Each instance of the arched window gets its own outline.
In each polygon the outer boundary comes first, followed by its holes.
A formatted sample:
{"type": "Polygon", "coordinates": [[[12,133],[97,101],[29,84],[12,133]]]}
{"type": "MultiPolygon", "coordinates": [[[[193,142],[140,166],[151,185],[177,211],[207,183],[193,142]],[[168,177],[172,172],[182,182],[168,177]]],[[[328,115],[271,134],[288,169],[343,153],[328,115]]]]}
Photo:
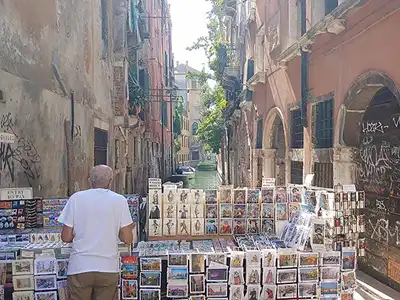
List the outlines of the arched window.
{"type": "Polygon", "coordinates": [[[197,135],[198,127],[198,123],[196,122],[195,121],[192,125],[192,135],[197,135]]]}

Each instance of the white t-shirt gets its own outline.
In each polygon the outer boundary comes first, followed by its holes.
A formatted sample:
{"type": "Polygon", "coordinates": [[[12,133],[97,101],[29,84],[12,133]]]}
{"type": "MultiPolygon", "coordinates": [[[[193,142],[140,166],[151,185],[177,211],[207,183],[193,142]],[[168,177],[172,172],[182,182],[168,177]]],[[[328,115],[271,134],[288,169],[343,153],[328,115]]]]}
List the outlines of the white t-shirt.
{"type": "Polygon", "coordinates": [[[133,223],[128,206],[127,201],[123,196],[106,189],[91,189],[78,192],[71,196],[58,219],[60,223],[73,228],[74,236],[68,271],[68,275],[77,274],[87,272],[106,272],[115,273],[119,272],[118,246],[120,229],[133,223]]]}

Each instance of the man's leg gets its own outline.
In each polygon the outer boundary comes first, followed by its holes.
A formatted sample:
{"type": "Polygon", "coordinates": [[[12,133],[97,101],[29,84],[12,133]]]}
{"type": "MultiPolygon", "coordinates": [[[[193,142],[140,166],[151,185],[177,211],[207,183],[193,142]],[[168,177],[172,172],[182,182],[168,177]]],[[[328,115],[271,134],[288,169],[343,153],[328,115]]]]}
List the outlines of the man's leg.
{"type": "Polygon", "coordinates": [[[88,273],[84,273],[72,275],[68,276],[67,280],[68,288],[70,295],[70,300],[86,300],[91,299],[92,292],[94,280],[93,282],[93,272],[86,272],[88,273]]]}
{"type": "Polygon", "coordinates": [[[92,300],[118,300],[118,273],[108,273],[96,272],[94,276],[94,282],[93,295],[92,300]]]}

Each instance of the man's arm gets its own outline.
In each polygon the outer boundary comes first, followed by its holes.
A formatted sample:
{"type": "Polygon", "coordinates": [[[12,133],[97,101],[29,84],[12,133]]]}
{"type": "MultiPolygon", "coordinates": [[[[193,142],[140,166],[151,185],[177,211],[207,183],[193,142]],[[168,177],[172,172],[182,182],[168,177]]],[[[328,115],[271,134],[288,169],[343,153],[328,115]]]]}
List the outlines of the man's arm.
{"type": "Polygon", "coordinates": [[[72,242],[74,237],[73,232],[74,219],[73,206],[74,208],[73,199],[73,195],[67,202],[67,203],[63,210],[58,218],[58,222],[64,225],[61,234],[61,238],[63,242],[70,243],[72,242]]]}
{"type": "Polygon", "coordinates": [[[133,225],[133,221],[130,213],[128,204],[126,200],[124,199],[121,209],[121,222],[120,226],[119,235],[120,240],[126,244],[131,244],[133,241],[133,231],[132,233],[133,225]]]}
{"type": "Polygon", "coordinates": [[[63,242],[68,243],[72,243],[74,237],[73,232],[73,228],[68,226],[64,225],[61,234],[61,238],[63,242]]]}
{"type": "Polygon", "coordinates": [[[119,239],[126,244],[131,244],[133,241],[133,231],[132,233],[133,228],[133,224],[131,224],[121,228],[119,232],[119,239]]]}

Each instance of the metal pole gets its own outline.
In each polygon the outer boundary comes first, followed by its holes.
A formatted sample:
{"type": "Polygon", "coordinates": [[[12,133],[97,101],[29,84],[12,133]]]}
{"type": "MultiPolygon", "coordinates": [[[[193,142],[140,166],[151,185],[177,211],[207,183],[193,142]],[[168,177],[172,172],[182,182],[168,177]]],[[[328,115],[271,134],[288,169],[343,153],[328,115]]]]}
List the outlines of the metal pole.
{"type": "Polygon", "coordinates": [[[170,97],[170,101],[169,106],[170,104],[170,128],[171,146],[171,156],[170,154],[171,163],[170,161],[171,167],[171,176],[174,172],[174,158],[173,160],[174,154],[174,146],[173,129],[173,107],[172,96],[172,92],[171,90],[170,97]]]}

